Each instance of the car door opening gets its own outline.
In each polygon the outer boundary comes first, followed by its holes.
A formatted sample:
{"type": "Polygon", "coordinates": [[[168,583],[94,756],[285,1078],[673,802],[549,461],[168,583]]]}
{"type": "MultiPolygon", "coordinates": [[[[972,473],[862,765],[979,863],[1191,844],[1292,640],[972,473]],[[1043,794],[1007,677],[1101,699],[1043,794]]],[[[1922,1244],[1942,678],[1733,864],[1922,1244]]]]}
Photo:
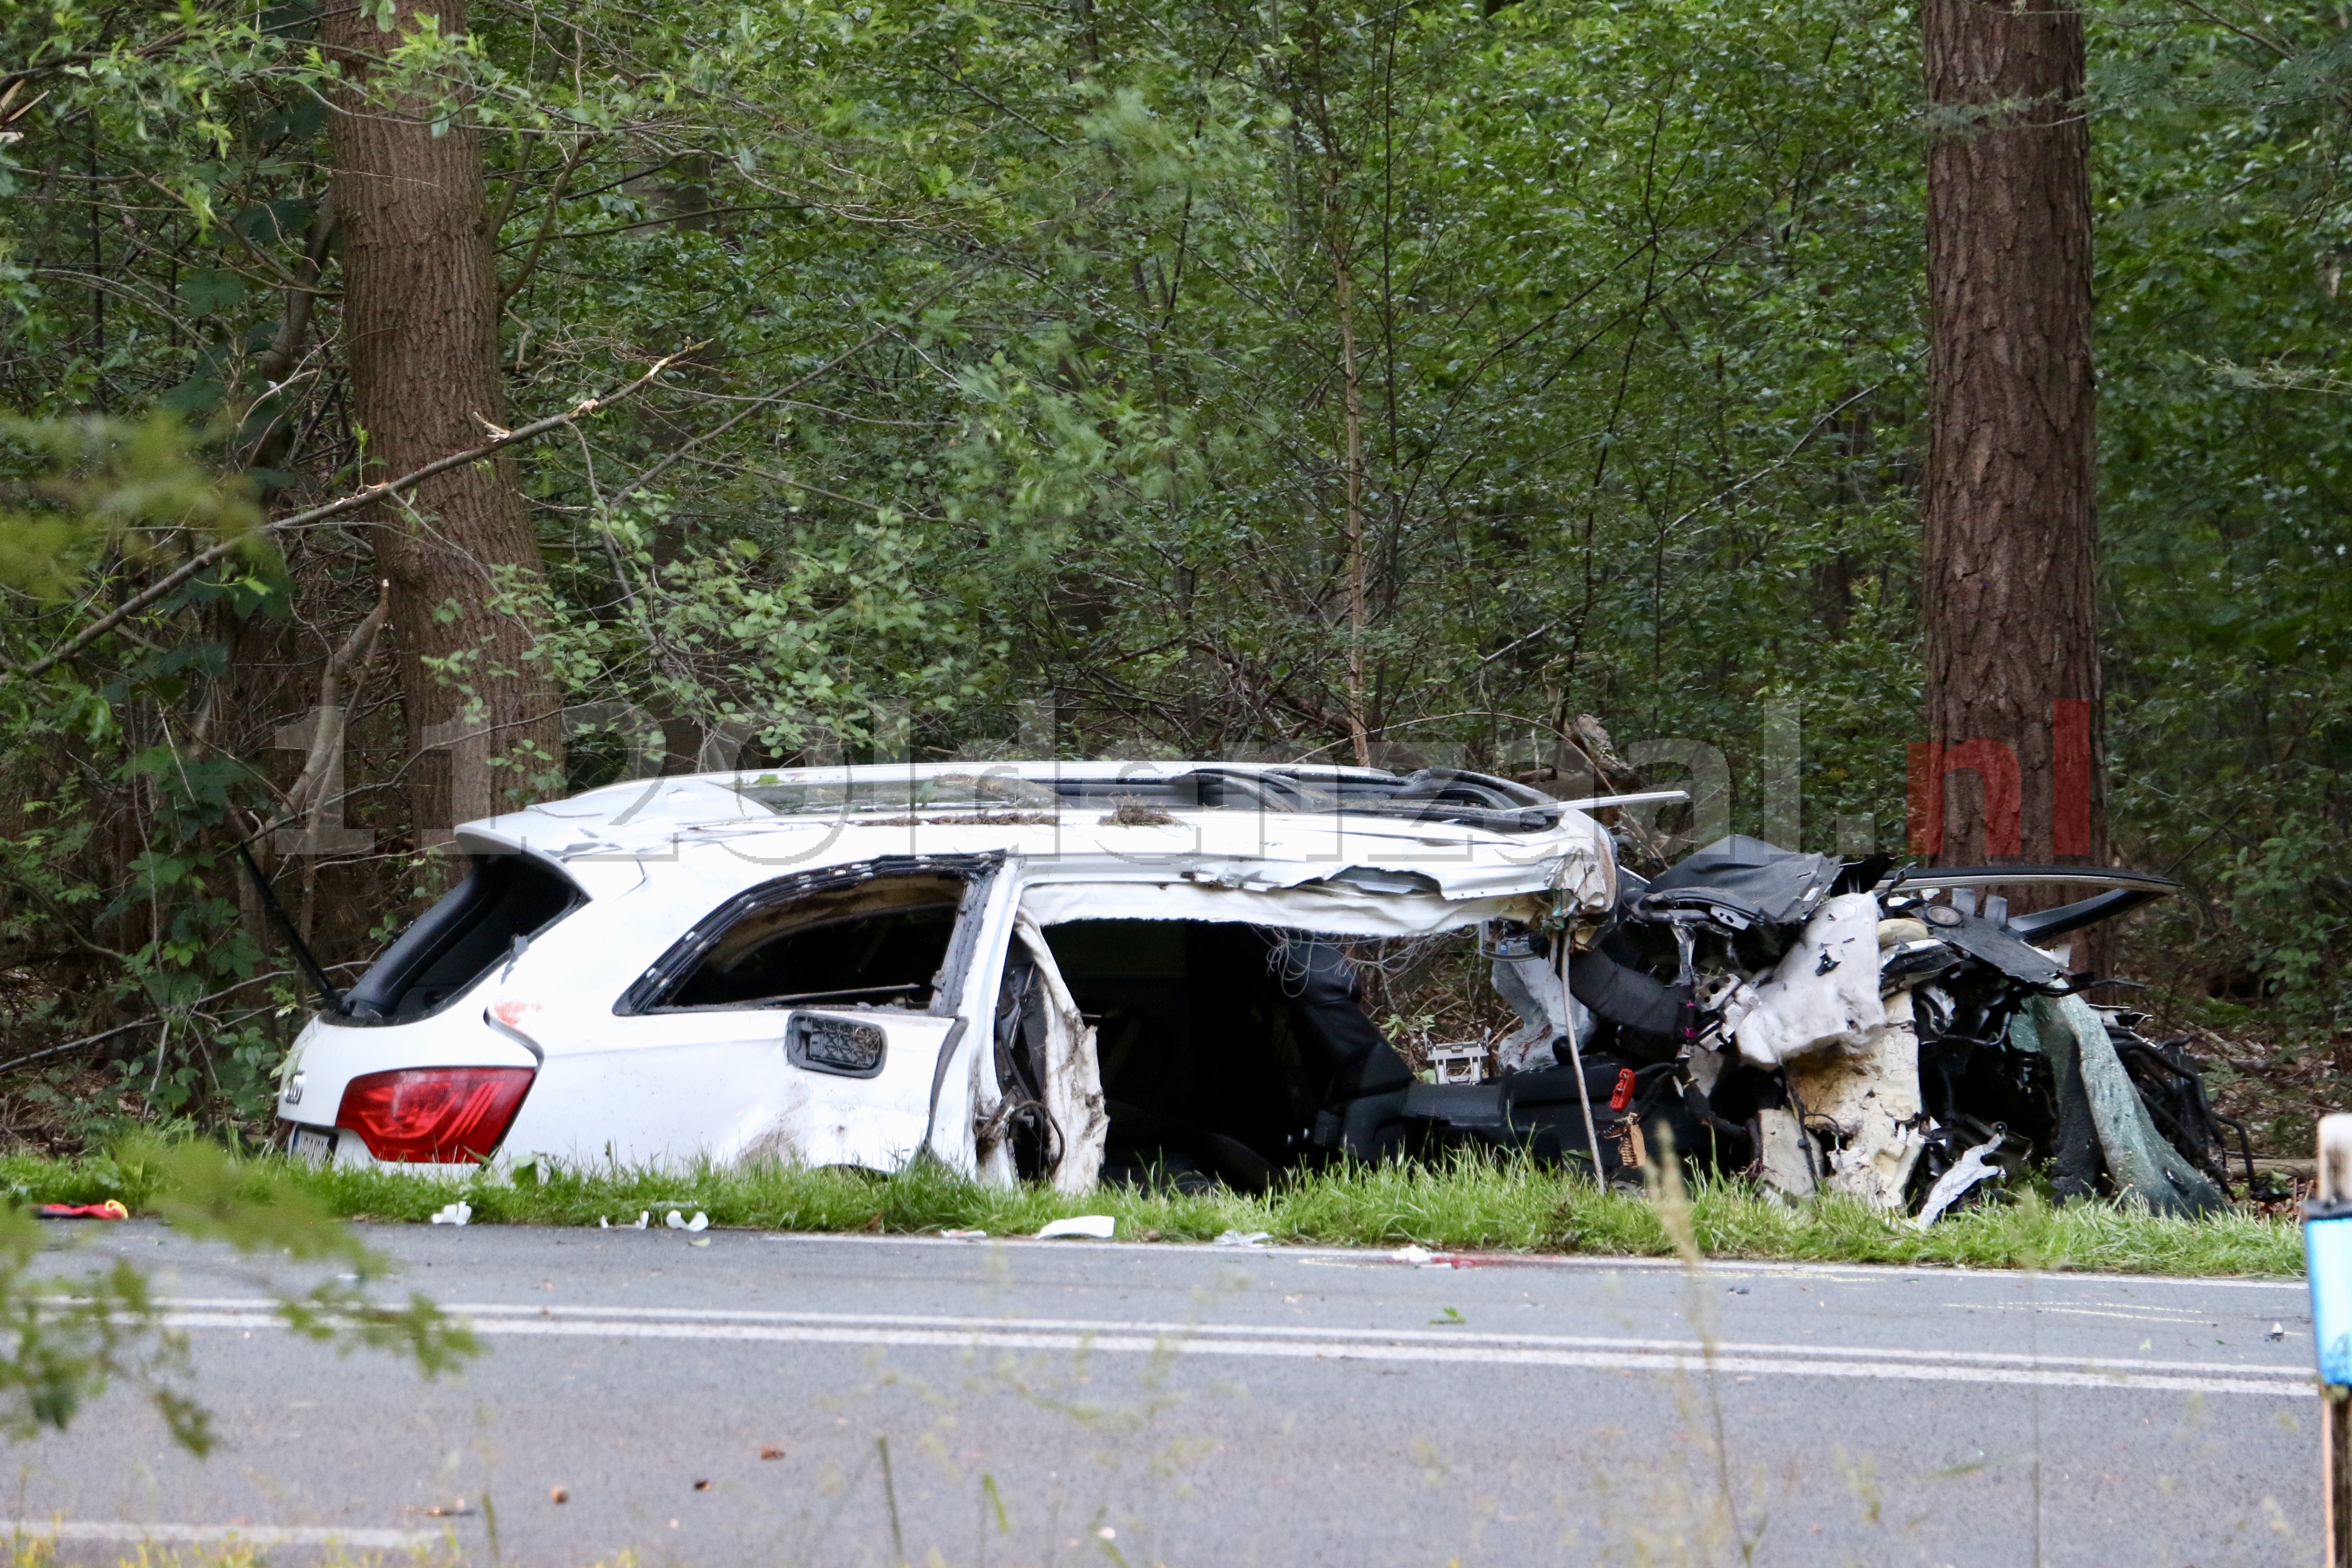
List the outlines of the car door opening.
{"type": "Polygon", "coordinates": [[[1044,929],[1056,964],[1080,1010],[1095,1027],[1102,1091],[1110,1121],[1102,1179],[1200,1188],[1219,1181],[1245,1192],[1264,1189],[1280,1170],[1339,1154],[1375,1161],[1402,1146],[1402,1099],[1412,1076],[1405,1062],[1362,1010],[1355,968],[1336,942],[1304,933],[1235,923],[1120,920],[1066,921],[1044,929]]]}

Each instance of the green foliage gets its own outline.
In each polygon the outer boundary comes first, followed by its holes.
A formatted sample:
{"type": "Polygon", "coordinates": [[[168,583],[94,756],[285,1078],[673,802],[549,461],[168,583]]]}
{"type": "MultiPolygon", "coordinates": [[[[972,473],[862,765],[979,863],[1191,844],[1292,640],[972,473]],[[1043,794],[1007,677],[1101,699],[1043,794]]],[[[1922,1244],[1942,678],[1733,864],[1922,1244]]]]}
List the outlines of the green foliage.
{"type": "MultiPolygon", "coordinates": [[[[1746,700],[1840,645],[1853,604],[1902,591],[1900,507],[1865,427],[1904,408],[1913,314],[1914,174],[1852,153],[1902,141],[1911,48],[1900,26],[1832,4],[1699,14],[1655,3],[1602,14],[1568,6],[1318,14],[1306,25],[1215,5],[1067,17],[951,5],[905,11],[787,6],[709,27],[697,13],[482,16],[463,47],[421,37],[404,57],[417,80],[454,72],[474,95],[511,243],[516,402],[543,407],[608,379],[615,346],[683,317],[711,340],[705,381],[657,418],[625,414],[537,456],[526,482],[548,510],[574,689],[700,716],[852,724],[878,700],[914,709],[934,742],[971,740],[980,689],[1087,691],[1086,731],[1181,747],[1325,742],[1344,705],[1329,626],[1341,473],[1334,267],[1351,279],[1370,426],[1365,483],[1375,570],[1368,721],[1417,744],[1500,753],[1576,708],[1742,740],[1746,700]],[[1783,615],[1788,587],[1840,561],[1880,578],[1857,592],[1841,566],[1831,637],[1810,636],[1783,615]],[[550,55],[549,23],[603,55],[591,77],[550,55]]],[[[188,234],[219,263],[173,282],[174,308],[215,322],[214,348],[157,344],[152,386],[204,384],[268,417],[250,367],[312,211],[301,36],[227,26],[160,54],[256,101],[128,161],[142,179],[178,156],[188,234]]],[[[60,342],[89,341],[47,294],[26,304],[60,342]]],[[[1868,721],[1908,699],[1901,673],[1863,700],[1868,721]]]]}
{"type": "MultiPolygon", "coordinates": [[[[547,629],[537,653],[575,707],[572,754],[500,779],[506,795],[551,792],[671,762],[1005,751],[1341,755],[1360,721],[1381,761],[1539,765],[1584,711],[1630,743],[1696,737],[1729,755],[1736,826],[1758,826],[1764,703],[1799,703],[1810,844],[1857,825],[1893,847],[1918,702],[1916,490],[1924,365],[1916,18],[1838,0],[1261,8],[1206,0],[1027,10],[979,4],[577,6],[478,5],[465,35],[403,29],[378,85],[482,150],[504,301],[499,356],[515,416],[564,407],[691,342],[703,344],[663,385],[515,457],[544,552],[545,585],[493,572],[488,596],[547,629]]],[[[2179,14],[2154,5],[2094,19],[2105,548],[2117,858],[2189,877],[2197,896],[2154,920],[2176,992],[2272,1000],[2282,1026],[2319,1037],[2345,1024],[2352,893],[2330,846],[2346,826],[2347,449],[2336,426],[2344,104],[2334,13],[2179,14]]],[[[200,543],[346,488],[366,435],[351,425],[328,167],[332,77],[308,7],[257,12],[199,0],[167,15],[64,5],[0,14],[0,54],[26,70],[0,170],[0,659],[24,664],[200,543]]],[[[331,525],[284,541],[284,559],[203,574],[37,681],[0,691],[0,971],[36,975],[23,1028],[46,1045],[147,1020],[119,1084],[162,1112],[224,1123],[257,1116],[292,1014],[226,845],[276,821],[292,765],[276,738],[316,702],[320,665],[375,600],[364,532],[331,525]]],[[[311,894],[328,961],[362,961],[416,889],[398,691],[383,662],[359,677],[346,817],[375,834],[375,859],[311,894]]],[[[472,658],[423,671],[464,691],[472,658]]]]}
{"type": "Polygon", "coordinates": [[[223,478],[192,453],[188,429],[180,419],[160,412],[133,426],[112,420],[0,420],[0,441],[25,450],[31,463],[7,462],[6,468],[32,473],[30,488],[41,504],[20,509],[0,504],[0,583],[53,600],[70,592],[100,550],[146,551],[146,532],[188,528],[200,535],[236,536],[250,531],[261,520],[243,477],[223,478]]]}
{"type": "Polygon", "coordinates": [[[2352,346],[2336,284],[2345,206],[2342,20],[2333,10],[2296,9],[2227,17],[2242,27],[2147,26],[2150,14],[2126,10],[2093,46],[2104,63],[2099,158],[2104,551],[2110,580],[2108,700],[2118,777],[2119,838],[2141,862],[2189,879],[2199,899],[2166,912],[2175,942],[2195,956],[2175,984],[2190,995],[2212,988],[2268,1004],[2265,1021],[2281,1034],[2324,1037],[2352,1024],[2352,995],[2340,976],[2352,899],[2338,843],[2352,808],[2341,781],[2352,748],[2352,689],[2340,651],[2352,621],[2352,453],[2329,368],[2352,346]]]}

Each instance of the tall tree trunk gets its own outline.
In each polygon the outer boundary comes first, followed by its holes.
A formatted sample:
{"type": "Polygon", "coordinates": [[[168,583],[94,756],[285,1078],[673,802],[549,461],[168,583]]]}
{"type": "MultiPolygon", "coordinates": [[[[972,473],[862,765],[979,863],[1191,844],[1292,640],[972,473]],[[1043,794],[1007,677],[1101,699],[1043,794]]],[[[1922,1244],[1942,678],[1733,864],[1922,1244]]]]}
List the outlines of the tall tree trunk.
{"type": "MultiPolygon", "coordinates": [[[[335,217],[341,235],[344,330],[356,419],[366,437],[366,481],[394,477],[484,439],[486,422],[503,422],[498,362],[498,291],[478,139],[459,112],[434,130],[450,106],[436,98],[371,89],[371,76],[399,37],[430,16],[446,37],[466,31],[465,0],[401,0],[394,31],[378,30],[373,5],[329,6],[321,37],[345,74],[332,121],[335,217]]],[[[562,740],[556,692],[534,653],[541,628],[531,607],[499,607],[509,587],[535,600],[544,570],[509,460],[457,468],[419,486],[409,507],[382,509],[370,531],[379,568],[391,584],[392,623],[402,662],[411,817],[422,843],[443,841],[455,824],[546,793],[532,783],[561,773],[562,740]]]]}
{"type": "Polygon", "coordinates": [[[1344,426],[1346,561],[1349,646],[1346,681],[1348,721],[1356,766],[1372,766],[1366,692],[1365,646],[1369,617],[1370,591],[1363,502],[1364,468],[1361,427],[1361,395],[1353,320],[1352,279],[1344,249],[1344,238],[1335,228],[1332,244],[1336,299],[1340,336],[1344,426]]]}
{"type": "Polygon", "coordinates": [[[2060,0],[2027,7],[1965,0],[1927,0],[1923,18],[1929,113],[1927,265],[1932,319],[1926,517],[1927,716],[1934,774],[1957,763],[1981,780],[1941,791],[1942,864],[2103,858],[2106,848],[2100,769],[2101,680],[2095,619],[2091,254],[2087,128],[2081,114],[2085,41],[2082,14],[2060,0]],[[2004,748],[2015,758],[2021,833],[2012,847],[2002,825],[2004,748]]]}

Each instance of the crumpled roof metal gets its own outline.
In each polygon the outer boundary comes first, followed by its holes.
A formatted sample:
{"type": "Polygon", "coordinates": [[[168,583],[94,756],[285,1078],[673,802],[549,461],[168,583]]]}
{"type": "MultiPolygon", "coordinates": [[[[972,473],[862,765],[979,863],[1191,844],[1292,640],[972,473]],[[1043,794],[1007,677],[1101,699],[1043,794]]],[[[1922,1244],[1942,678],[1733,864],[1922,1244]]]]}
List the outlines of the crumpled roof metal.
{"type": "MultiPolygon", "coordinates": [[[[1146,789],[1215,767],[1220,777],[1290,782],[1289,772],[1265,763],[965,763],[790,769],[634,781],[463,826],[458,844],[474,852],[524,852],[557,862],[594,898],[627,890],[661,865],[722,893],[791,873],[890,856],[1006,852],[1028,881],[1181,889],[1186,905],[1233,912],[1151,918],[1226,918],[1297,924],[1281,909],[1317,904],[1335,917],[1349,909],[1394,904],[1398,919],[1322,926],[1375,934],[1452,928],[1486,918],[1524,918],[1534,911],[1606,910],[1616,896],[1616,867],[1607,831],[1582,812],[1556,805],[1528,807],[1507,827],[1487,820],[1493,807],[1464,805],[1465,822],[1408,816],[1413,796],[1362,804],[1328,791],[1316,809],[1246,805],[1160,805],[1146,789]],[[1012,781],[1012,797],[944,802],[925,786],[971,780],[982,768],[1012,781]],[[792,795],[832,806],[779,813],[760,799],[792,795]],[[1105,809],[1125,791],[1144,799],[1142,810],[1105,809]]],[[[1396,775],[1367,770],[1326,770],[1367,786],[1399,784],[1396,775]]]]}

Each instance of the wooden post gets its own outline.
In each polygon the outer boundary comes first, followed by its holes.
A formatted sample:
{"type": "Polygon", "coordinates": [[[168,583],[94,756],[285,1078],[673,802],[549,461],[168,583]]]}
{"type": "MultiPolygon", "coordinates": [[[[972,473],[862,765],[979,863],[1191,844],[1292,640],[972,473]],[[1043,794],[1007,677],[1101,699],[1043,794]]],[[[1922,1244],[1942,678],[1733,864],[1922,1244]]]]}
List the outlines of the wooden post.
{"type": "MultiPolygon", "coordinates": [[[[2326,1568],[2352,1568],[2352,1388],[2323,1383],[2322,1417],[2324,1523],[2326,1568]]],[[[2325,1215],[2352,1202],[2352,1114],[2332,1114],[2322,1119],[2318,1126],[2316,1211],[2325,1215]]],[[[2315,1333],[2321,1332],[2317,1307],[2321,1281],[2313,1278],[2315,1333]]],[[[2329,1282],[2336,1289],[2352,1289],[2352,1279],[2329,1282]]]]}
{"type": "Polygon", "coordinates": [[[2352,1568],[2352,1390],[2336,1386],[2325,1386],[2322,1404],[2324,1453],[2325,1524],[2327,1544],[2326,1562],[2329,1568],[2352,1568]]]}

